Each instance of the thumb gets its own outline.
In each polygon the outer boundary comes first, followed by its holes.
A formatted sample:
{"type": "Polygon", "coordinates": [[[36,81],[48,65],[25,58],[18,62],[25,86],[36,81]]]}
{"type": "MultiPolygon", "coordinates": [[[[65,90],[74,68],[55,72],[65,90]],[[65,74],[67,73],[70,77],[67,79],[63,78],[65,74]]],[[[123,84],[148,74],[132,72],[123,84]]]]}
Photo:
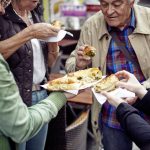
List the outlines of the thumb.
{"type": "Polygon", "coordinates": [[[58,33],[60,30],[59,28],[52,26],[49,28],[54,32],[58,33]]]}
{"type": "Polygon", "coordinates": [[[116,86],[119,87],[124,88],[128,88],[129,86],[130,85],[126,82],[122,82],[120,81],[116,83],[116,86]]]}
{"type": "Polygon", "coordinates": [[[112,99],[112,100],[117,98],[113,96],[109,93],[105,91],[101,92],[101,94],[106,97],[107,97],[108,101],[110,99],[112,99]]]}
{"type": "Polygon", "coordinates": [[[107,101],[112,105],[116,107],[121,103],[124,102],[121,98],[114,96],[107,92],[102,92],[101,94],[107,97],[107,101]]]}

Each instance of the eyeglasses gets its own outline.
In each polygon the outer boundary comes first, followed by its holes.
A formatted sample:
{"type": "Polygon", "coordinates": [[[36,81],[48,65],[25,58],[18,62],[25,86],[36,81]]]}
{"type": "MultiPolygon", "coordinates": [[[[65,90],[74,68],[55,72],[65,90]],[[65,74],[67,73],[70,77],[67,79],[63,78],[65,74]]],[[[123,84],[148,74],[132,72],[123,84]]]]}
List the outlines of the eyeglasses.
{"type": "Polygon", "coordinates": [[[5,8],[10,4],[11,0],[0,0],[0,4],[5,8]]]}

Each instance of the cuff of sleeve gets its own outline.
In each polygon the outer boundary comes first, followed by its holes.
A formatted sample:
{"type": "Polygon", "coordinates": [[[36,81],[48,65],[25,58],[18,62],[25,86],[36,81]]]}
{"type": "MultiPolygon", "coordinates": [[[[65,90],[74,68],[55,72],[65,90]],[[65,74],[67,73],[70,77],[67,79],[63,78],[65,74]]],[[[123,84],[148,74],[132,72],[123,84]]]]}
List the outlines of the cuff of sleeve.
{"type": "Polygon", "coordinates": [[[59,92],[52,92],[48,97],[48,99],[52,100],[51,101],[57,108],[59,110],[64,106],[67,100],[67,99],[63,93],[59,92]]]}
{"type": "Polygon", "coordinates": [[[145,95],[143,98],[144,99],[138,100],[137,101],[133,106],[134,106],[134,107],[148,115],[150,114],[149,109],[150,103],[149,99],[150,95],[150,89],[145,95]]]}
{"type": "Polygon", "coordinates": [[[142,99],[142,100],[138,102],[142,102],[141,103],[144,101],[149,102],[150,92],[150,90],[148,90],[148,91],[142,99]]]}
{"type": "Polygon", "coordinates": [[[124,119],[129,115],[134,112],[137,113],[138,113],[137,109],[136,109],[130,105],[126,103],[122,103],[117,107],[116,112],[117,120],[118,118],[119,122],[122,122],[123,118],[124,119]]]}
{"type": "Polygon", "coordinates": [[[149,89],[150,87],[150,77],[149,79],[141,83],[146,89],[149,89]]]}

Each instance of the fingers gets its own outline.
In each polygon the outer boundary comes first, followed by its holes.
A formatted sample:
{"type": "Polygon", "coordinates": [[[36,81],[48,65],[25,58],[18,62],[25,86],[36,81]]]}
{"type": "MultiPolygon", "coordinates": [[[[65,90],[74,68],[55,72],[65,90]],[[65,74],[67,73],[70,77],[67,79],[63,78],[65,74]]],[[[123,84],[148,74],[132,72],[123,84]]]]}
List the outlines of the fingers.
{"type": "Polygon", "coordinates": [[[120,71],[115,74],[118,78],[124,79],[129,82],[133,84],[140,84],[136,77],[132,74],[124,70],[122,71],[120,71]]]}
{"type": "Polygon", "coordinates": [[[118,78],[122,78],[129,79],[131,74],[128,72],[124,70],[122,71],[120,71],[115,74],[118,78]]]}
{"type": "Polygon", "coordinates": [[[118,87],[124,88],[136,94],[140,99],[144,97],[143,96],[147,93],[147,91],[141,84],[140,85],[138,81],[136,84],[131,82],[126,82],[128,83],[124,82],[119,82],[115,85],[118,87]]]}
{"type": "Polygon", "coordinates": [[[83,52],[84,48],[88,45],[84,45],[80,47],[79,48],[77,51],[77,57],[81,60],[86,60],[84,61],[88,60],[87,61],[91,60],[91,57],[87,56],[85,56],[83,52]]]}
{"type": "Polygon", "coordinates": [[[76,96],[76,95],[66,92],[64,92],[64,96],[65,95],[67,99],[70,99],[76,96]]]}
{"type": "Polygon", "coordinates": [[[51,24],[45,23],[37,23],[30,26],[31,30],[34,32],[33,34],[38,37],[44,38],[53,36],[57,36],[57,35],[59,31],[59,29],[55,27],[54,28],[51,24]]]}
{"type": "Polygon", "coordinates": [[[113,95],[112,97],[108,92],[104,91],[103,91],[100,93],[109,99],[113,99],[113,95]]]}
{"type": "Polygon", "coordinates": [[[84,56],[83,52],[81,51],[77,51],[77,55],[78,59],[82,60],[86,60],[84,61],[88,60],[87,61],[92,59],[88,56],[84,56]]]}
{"type": "Polygon", "coordinates": [[[133,105],[136,101],[138,98],[136,95],[135,97],[127,98],[125,100],[128,104],[133,105]]]}
{"type": "Polygon", "coordinates": [[[116,83],[116,86],[119,87],[124,88],[128,88],[129,84],[130,83],[124,82],[124,80],[122,81],[120,81],[116,83]]]}
{"type": "Polygon", "coordinates": [[[60,29],[57,28],[49,24],[48,29],[48,33],[52,36],[57,36],[57,35],[60,30],[60,29]]]}
{"type": "Polygon", "coordinates": [[[50,26],[50,30],[56,33],[57,33],[61,30],[60,29],[51,25],[50,26]]]}
{"type": "Polygon", "coordinates": [[[105,96],[106,98],[107,96],[108,101],[116,101],[116,99],[121,99],[117,97],[110,94],[109,92],[104,91],[100,93],[105,96]]]}
{"type": "Polygon", "coordinates": [[[83,52],[84,49],[86,45],[82,45],[84,46],[80,46],[77,51],[76,60],[76,66],[78,66],[78,68],[84,69],[86,67],[90,64],[92,60],[89,56],[85,56],[83,52]]]}
{"type": "Polygon", "coordinates": [[[109,93],[105,91],[100,93],[106,97],[108,102],[112,105],[116,107],[118,107],[119,104],[125,102],[124,100],[115,96],[113,96],[109,93]]]}
{"type": "Polygon", "coordinates": [[[124,88],[132,92],[136,93],[137,87],[139,85],[136,85],[131,83],[123,82],[117,82],[116,85],[117,87],[124,88]]]}

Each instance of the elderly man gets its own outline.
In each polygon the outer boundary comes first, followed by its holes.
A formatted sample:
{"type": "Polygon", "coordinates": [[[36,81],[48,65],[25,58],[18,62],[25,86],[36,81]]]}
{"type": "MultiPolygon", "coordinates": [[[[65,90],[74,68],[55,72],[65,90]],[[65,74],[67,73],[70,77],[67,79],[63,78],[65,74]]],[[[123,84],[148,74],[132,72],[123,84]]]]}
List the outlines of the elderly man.
{"type": "MultiPolygon", "coordinates": [[[[17,143],[24,142],[25,141],[37,134],[44,124],[49,122],[50,120],[56,116],[58,112],[64,105],[66,101],[66,97],[70,97],[71,95],[61,93],[57,92],[58,93],[53,93],[50,95],[45,99],[36,105],[33,106],[29,108],[24,104],[20,96],[18,88],[9,67],[7,63],[4,59],[0,53],[0,150],[11,150],[9,149],[15,150],[17,144],[16,145],[10,140],[12,140],[17,143]]],[[[37,30],[37,26],[43,28],[43,32],[42,31],[35,34],[39,36],[43,39],[53,34],[51,25],[47,24],[37,24],[32,26],[32,28],[30,27],[17,34],[11,38],[7,40],[1,42],[6,45],[11,43],[8,43],[12,41],[13,41],[12,46],[15,46],[15,41],[13,40],[17,40],[20,38],[26,37],[26,31],[29,35],[30,32],[35,33],[37,30]],[[43,34],[45,29],[44,28],[47,28],[47,33],[43,34]]],[[[4,7],[7,6],[8,1],[0,1],[0,12],[2,15],[5,11],[4,12],[4,7]]]]}
{"type": "MultiPolygon", "coordinates": [[[[88,67],[100,67],[104,75],[108,75],[116,72],[122,70],[126,70],[134,74],[137,78],[146,88],[150,88],[150,65],[149,61],[150,57],[150,24],[149,20],[150,14],[150,9],[140,6],[134,5],[135,0],[100,0],[101,6],[101,11],[97,13],[86,21],[86,22],[82,28],[80,38],[77,45],[76,50],[72,52],[66,63],[66,69],[70,72],[88,67]],[[84,45],[89,45],[93,46],[97,49],[95,58],[90,58],[84,57],[83,53],[84,45]]],[[[102,132],[102,141],[105,150],[128,150],[132,149],[132,143],[129,137],[123,131],[121,127],[116,118],[115,112],[116,108],[106,102],[102,107],[100,115],[99,116],[100,109],[100,105],[94,100],[92,111],[92,121],[93,131],[96,136],[97,142],[99,141],[98,124],[100,124],[100,128],[102,132]]],[[[127,100],[132,103],[136,100],[134,99],[127,100]]]]}

